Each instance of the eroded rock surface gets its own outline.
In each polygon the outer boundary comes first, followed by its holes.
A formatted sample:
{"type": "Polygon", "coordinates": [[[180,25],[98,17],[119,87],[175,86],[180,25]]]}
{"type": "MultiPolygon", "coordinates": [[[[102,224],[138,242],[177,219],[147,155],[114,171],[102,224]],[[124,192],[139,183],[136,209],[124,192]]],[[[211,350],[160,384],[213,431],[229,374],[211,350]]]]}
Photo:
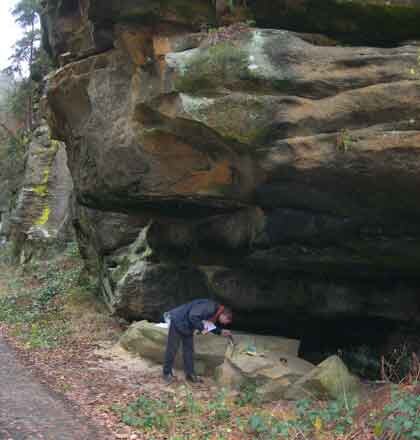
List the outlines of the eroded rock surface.
{"type": "Polygon", "coordinates": [[[10,235],[15,245],[21,261],[28,261],[33,254],[42,255],[70,238],[72,233],[71,201],[73,186],[71,176],[67,166],[67,156],[64,144],[51,139],[48,127],[44,126],[39,127],[35,132],[32,141],[29,145],[22,184],[17,200],[16,206],[12,212],[10,235]]]}
{"type": "MultiPolygon", "coordinates": [[[[63,65],[50,80],[48,96],[52,134],[66,143],[78,203],[76,223],[81,248],[94,273],[99,275],[103,295],[113,311],[130,319],[157,319],[166,308],[194,297],[213,296],[234,306],[237,324],[261,330],[285,328],[294,333],[312,331],[306,320],[378,318],[394,322],[419,322],[420,302],[417,290],[419,252],[420,83],[417,76],[418,46],[401,42],[417,36],[409,25],[419,6],[417,2],[370,2],[354,22],[353,34],[362,29],[368,34],[381,28],[363,21],[372,11],[394,17],[390,12],[404,11],[407,27],[392,41],[402,44],[392,48],[323,46],[322,39],[283,30],[251,28],[239,24],[214,32],[199,32],[201,26],[211,24],[215,14],[210,2],[198,1],[189,9],[182,1],[154,2],[111,2],[103,8],[94,0],[81,2],[48,2],[45,19],[50,48],[63,65]],[[298,320],[299,327],[286,324],[298,320]]],[[[299,2],[299,13],[308,18],[314,1],[282,2],[278,13],[289,17],[299,2]]],[[[337,13],[358,2],[324,2],[334,6],[337,13]]],[[[265,15],[263,1],[256,11],[265,15]]],[[[331,26],[329,34],[340,34],[331,26]]]]}
{"type": "MultiPolygon", "coordinates": [[[[162,364],[165,352],[168,329],[146,321],[143,321],[132,324],[129,328],[123,335],[120,341],[122,346],[127,350],[132,353],[153,361],[162,364]]],[[[197,373],[211,376],[215,375],[217,367],[223,364],[226,354],[230,354],[229,350],[230,342],[223,337],[211,334],[196,336],[194,341],[195,349],[195,365],[197,373]]],[[[292,357],[297,356],[299,345],[299,341],[287,338],[240,333],[235,333],[234,337],[237,344],[238,354],[242,351],[244,346],[251,344],[257,346],[260,351],[277,358],[288,356],[292,357]]],[[[180,350],[176,359],[176,367],[182,367],[182,354],[180,350]]]]}
{"type": "MultiPolygon", "coordinates": [[[[283,399],[298,400],[309,398],[330,399],[350,398],[360,393],[360,382],[358,378],[350,374],[346,366],[338,356],[331,356],[316,366],[298,357],[299,341],[285,338],[234,332],[234,345],[225,338],[211,334],[195,336],[195,369],[198,374],[215,377],[220,385],[231,390],[249,389],[255,387],[256,394],[264,403],[283,399]]],[[[163,364],[168,332],[164,325],[142,321],[131,325],[120,339],[121,346],[133,354],[157,364],[163,364]]],[[[175,364],[177,368],[182,368],[182,354],[180,349],[175,364]]]]}
{"type": "Polygon", "coordinates": [[[284,398],[291,400],[296,400],[312,398],[323,399],[349,399],[358,396],[361,390],[361,384],[359,379],[350,373],[347,367],[338,356],[331,356],[306,374],[285,391],[284,398]]]}
{"type": "Polygon", "coordinates": [[[224,363],[217,368],[216,377],[219,384],[230,389],[250,389],[255,388],[258,397],[267,402],[277,400],[283,399],[288,389],[316,367],[310,363],[297,357],[297,353],[292,354],[285,350],[270,350],[260,344],[250,336],[249,338],[239,342],[234,346],[229,348],[226,352],[224,363]],[[249,345],[251,344],[251,352],[249,345]]]}

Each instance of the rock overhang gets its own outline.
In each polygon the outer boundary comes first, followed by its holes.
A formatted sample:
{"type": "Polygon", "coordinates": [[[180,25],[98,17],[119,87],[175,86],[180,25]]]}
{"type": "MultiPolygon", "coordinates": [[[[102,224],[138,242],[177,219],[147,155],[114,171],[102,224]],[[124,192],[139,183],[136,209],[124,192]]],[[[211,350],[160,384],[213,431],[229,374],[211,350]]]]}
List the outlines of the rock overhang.
{"type": "MultiPolygon", "coordinates": [[[[89,15],[93,9],[82,9],[83,26],[97,25],[93,38],[77,48],[71,37],[63,37],[74,52],[51,79],[48,93],[54,134],[66,141],[79,204],[79,237],[100,278],[104,294],[120,313],[131,319],[159,317],[162,307],[205,293],[232,304],[240,313],[242,325],[275,329],[278,313],[297,325],[301,314],[313,320],[373,318],[397,322],[417,322],[419,307],[415,293],[417,273],[420,210],[417,205],[419,157],[419,83],[416,75],[418,50],[415,44],[391,48],[318,46],[290,31],[249,28],[246,24],[211,32],[199,32],[182,18],[160,16],[162,3],[150,3],[144,15],[137,10],[134,21],[119,13],[110,21],[106,19],[107,9],[89,15]],[[138,252],[128,247],[137,237],[150,252],[138,252]],[[117,229],[115,244],[103,236],[117,229]]],[[[145,2],[125,2],[126,7],[138,8],[145,2]]],[[[400,2],[399,7],[414,7],[418,5],[400,2]]],[[[309,9],[313,3],[302,1],[309,9]]]]}

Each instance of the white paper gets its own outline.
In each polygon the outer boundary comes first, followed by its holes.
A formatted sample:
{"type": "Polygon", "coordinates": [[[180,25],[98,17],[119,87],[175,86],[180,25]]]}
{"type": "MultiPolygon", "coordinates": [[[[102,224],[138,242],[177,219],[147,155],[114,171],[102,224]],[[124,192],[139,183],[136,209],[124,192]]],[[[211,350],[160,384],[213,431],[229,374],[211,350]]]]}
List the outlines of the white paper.
{"type": "Polygon", "coordinates": [[[209,321],[202,321],[204,326],[203,334],[204,333],[208,333],[217,328],[213,322],[209,321]]]}
{"type": "Polygon", "coordinates": [[[158,326],[156,327],[165,328],[169,328],[169,324],[167,323],[159,323],[154,325],[158,326]]]}

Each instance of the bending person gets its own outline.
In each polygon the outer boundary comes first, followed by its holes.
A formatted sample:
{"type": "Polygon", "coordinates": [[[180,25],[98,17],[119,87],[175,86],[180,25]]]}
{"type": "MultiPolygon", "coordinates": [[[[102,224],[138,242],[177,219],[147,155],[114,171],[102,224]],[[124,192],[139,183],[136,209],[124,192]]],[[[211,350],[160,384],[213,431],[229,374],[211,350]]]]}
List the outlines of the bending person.
{"type": "Polygon", "coordinates": [[[164,382],[171,383],[174,377],[173,372],[173,366],[180,342],[182,341],[183,347],[183,354],[184,368],[186,379],[191,382],[198,382],[199,380],[195,374],[194,369],[194,343],[193,339],[195,331],[205,334],[210,332],[227,337],[232,337],[231,332],[220,327],[232,323],[232,311],[227,307],[209,299],[199,299],[180,306],[164,314],[165,321],[170,322],[163,371],[164,382]]]}

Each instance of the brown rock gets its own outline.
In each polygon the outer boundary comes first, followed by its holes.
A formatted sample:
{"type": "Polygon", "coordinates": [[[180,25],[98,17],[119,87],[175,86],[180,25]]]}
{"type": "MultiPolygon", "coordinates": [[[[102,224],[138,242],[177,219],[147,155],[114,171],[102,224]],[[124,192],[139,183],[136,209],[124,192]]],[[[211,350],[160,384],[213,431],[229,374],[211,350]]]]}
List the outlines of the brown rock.
{"type": "MultiPolygon", "coordinates": [[[[120,342],[123,347],[130,352],[151,360],[158,363],[163,363],[168,329],[146,321],[142,321],[132,324],[129,328],[123,335],[120,342]]],[[[195,336],[195,352],[196,370],[198,374],[203,374],[211,376],[215,374],[215,368],[224,363],[225,355],[229,346],[228,340],[220,336],[210,334],[195,336]]],[[[299,341],[278,337],[263,336],[240,333],[234,333],[235,341],[243,345],[248,341],[252,339],[259,347],[274,356],[278,353],[290,353],[282,356],[292,356],[291,352],[296,355],[299,345],[299,341]]],[[[178,353],[176,363],[177,367],[182,367],[182,354],[178,353]]]]}
{"type": "MultiPolygon", "coordinates": [[[[79,236],[99,275],[103,295],[113,310],[132,319],[156,319],[168,306],[211,294],[235,306],[238,322],[261,329],[312,330],[306,319],[339,319],[380,318],[392,321],[417,321],[420,307],[416,290],[420,210],[418,202],[419,174],[420,90],[416,75],[418,50],[416,45],[395,46],[395,42],[418,34],[411,26],[417,5],[370,3],[360,15],[345,17],[355,25],[338,32],[335,18],[342,18],[342,11],[361,11],[355,2],[339,3],[330,16],[336,40],[359,33],[369,43],[370,30],[381,39],[384,34],[369,21],[373,10],[382,19],[389,12],[399,12],[389,20],[406,20],[382,47],[339,47],[321,39],[282,30],[249,28],[243,24],[199,34],[198,28],[214,11],[209,2],[194,2],[198,10],[174,9],[176,2],[109,2],[105,5],[94,1],[78,15],[85,25],[94,25],[92,48],[97,52],[83,52],[66,32],[49,32],[55,53],[78,52],[79,61],[67,64],[50,78],[48,96],[53,134],[66,142],[78,203],[84,206],[78,211],[79,236]]],[[[313,20],[308,1],[294,2],[259,2],[258,11],[282,4],[273,19],[294,15],[313,20]]],[[[66,20],[69,11],[51,6],[52,13],[66,20]]],[[[91,43],[83,37],[83,48],[91,43]]]]}
{"type": "Polygon", "coordinates": [[[288,389],[285,394],[286,399],[297,400],[309,398],[312,399],[350,399],[358,395],[360,391],[360,382],[358,378],[350,374],[346,366],[338,356],[331,356],[309,372],[288,389]]]}

